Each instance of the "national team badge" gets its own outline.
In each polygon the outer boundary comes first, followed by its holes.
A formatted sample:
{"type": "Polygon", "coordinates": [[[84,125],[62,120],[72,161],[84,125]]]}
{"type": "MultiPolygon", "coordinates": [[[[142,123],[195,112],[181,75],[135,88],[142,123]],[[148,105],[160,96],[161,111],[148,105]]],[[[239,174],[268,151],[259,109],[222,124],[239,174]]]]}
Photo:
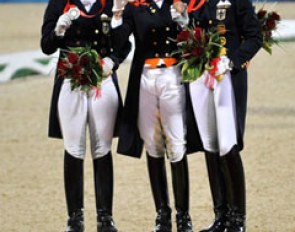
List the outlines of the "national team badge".
{"type": "Polygon", "coordinates": [[[102,14],[101,16],[102,26],[102,30],[103,34],[108,35],[110,31],[110,19],[106,14],[102,14]]]}
{"type": "Polygon", "coordinates": [[[229,7],[230,9],[231,3],[227,0],[220,0],[216,6],[217,10],[216,8],[216,19],[220,21],[221,21],[225,20],[226,16],[226,12],[229,7]]]}

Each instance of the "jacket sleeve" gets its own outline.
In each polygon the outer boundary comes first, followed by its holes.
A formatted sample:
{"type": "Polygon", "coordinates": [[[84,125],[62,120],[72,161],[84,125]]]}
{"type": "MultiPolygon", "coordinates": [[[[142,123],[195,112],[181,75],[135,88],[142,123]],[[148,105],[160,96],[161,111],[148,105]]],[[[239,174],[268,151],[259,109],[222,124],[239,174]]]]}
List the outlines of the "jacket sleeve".
{"type": "Polygon", "coordinates": [[[48,55],[52,54],[52,53],[56,52],[57,49],[62,46],[63,38],[55,35],[54,29],[58,20],[59,16],[63,14],[63,8],[66,4],[65,0],[49,0],[49,2],[45,11],[43,21],[41,32],[42,33],[41,40],[41,48],[43,52],[44,53],[48,55]]]}
{"type": "Polygon", "coordinates": [[[253,6],[250,0],[236,0],[236,17],[238,24],[237,24],[240,30],[240,35],[242,36],[243,40],[239,48],[235,50],[235,51],[230,59],[234,62],[234,68],[241,70],[245,68],[247,63],[251,60],[261,47],[262,45],[262,36],[260,27],[258,19],[253,6]]]}
{"type": "Polygon", "coordinates": [[[132,10],[133,6],[131,4],[127,4],[124,10],[123,15],[123,24],[113,29],[112,34],[113,32],[112,40],[114,52],[118,59],[118,62],[121,63],[128,55],[131,49],[131,44],[129,40],[129,36],[133,31],[134,26],[133,19],[132,10]]]}

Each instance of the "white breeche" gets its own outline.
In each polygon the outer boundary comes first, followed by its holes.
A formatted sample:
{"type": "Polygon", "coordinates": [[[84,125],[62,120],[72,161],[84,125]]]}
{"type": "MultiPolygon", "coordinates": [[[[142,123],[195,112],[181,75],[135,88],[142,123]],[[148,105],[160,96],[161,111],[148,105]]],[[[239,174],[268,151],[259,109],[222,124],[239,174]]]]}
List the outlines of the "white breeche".
{"type": "Polygon", "coordinates": [[[140,87],[138,126],[141,137],[144,141],[145,147],[149,155],[156,158],[163,157],[166,152],[170,162],[176,162],[181,160],[186,151],[186,140],[185,142],[186,127],[184,119],[185,97],[185,91],[183,86],[180,81],[180,71],[178,67],[174,66],[167,68],[162,68],[152,69],[144,68],[142,73],[140,87]]]}
{"type": "Polygon", "coordinates": [[[95,159],[106,155],[111,149],[112,141],[118,106],[118,95],[111,77],[103,80],[101,90],[101,96],[96,97],[96,89],[91,90],[88,94],[78,89],[72,91],[69,80],[65,79],[63,84],[61,90],[58,102],[58,106],[59,118],[64,141],[64,148],[73,156],[80,159],[84,159],[86,152],[86,133],[87,125],[89,125],[90,139],[91,150],[92,158],[95,159]]]}
{"type": "Polygon", "coordinates": [[[207,73],[205,72],[200,78],[190,84],[190,93],[192,101],[194,113],[200,134],[205,150],[211,152],[219,152],[221,156],[227,154],[233,146],[237,144],[237,134],[235,106],[235,102],[230,72],[226,73],[223,80],[219,81],[215,81],[214,90],[210,90],[205,84],[205,80],[207,73]]]}

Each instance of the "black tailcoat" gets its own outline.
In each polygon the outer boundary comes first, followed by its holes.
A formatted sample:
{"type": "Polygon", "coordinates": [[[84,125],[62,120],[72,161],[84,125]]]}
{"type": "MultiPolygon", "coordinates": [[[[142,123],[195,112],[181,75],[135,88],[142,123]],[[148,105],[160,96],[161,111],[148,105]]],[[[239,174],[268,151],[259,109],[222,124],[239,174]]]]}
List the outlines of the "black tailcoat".
{"type": "MultiPolygon", "coordinates": [[[[114,50],[113,37],[112,32],[104,30],[101,15],[104,14],[110,18],[112,15],[112,1],[108,0],[103,8],[102,5],[102,1],[97,0],[92,7],[88,15],[94,15],[96,16],[91,18],[81,17],[73,21],[71,27],[66,32],[64,37],[59,37],[55,35],[54,29],[61,14],[62,15],[68,0],[50,0],[45,11],[42,28],[41,49],[46,54],[51,54],[55,52],[60,48],[65,49],[72,47],[89,46],[94,49],[100,54],[102,58],[108,56],[114,61],[115,65],[114,69],[117,69],[119,64],[126,58],[130,50],[130,43],[128,42],[123,45],[120,51],[114,50]]],[[[56,73],[54,82],[49,119],[49,137],[58,138],[62,138],[62,135],[59,123],[57,105],[59,94],[63,80],[63,78],[59,78],[56,73]]],[[[117,128],[119,120],[118,116],[120,116],[122,108],[122,101],[120,93],[116,74],[114,72],[112,78],[117,90],[119,98],[119,107],[117,116],[116,127],[117,128]]],[[[70,4],[74,4],[85,13],[87,13],[82,3],[78,0],[70,0],[70,4]]],[[[61,56],[62,52],[58,55],[61,56]]]]}
{"type": "Polygon", "coordinates": [[[170,57],[172,52],[176,50],[176,42],[171,40],[176,38],[179,29],[176,23],[171,19],[170,8],[173,0],[164,0],[162,7],[159,9],[154,2],[148,0],[145,5],[136,6],[129,3],[125,8],[123,16],[123,25],[114,30],[114,32],[123,44],[125,40],[128,40],[130,34],[133,33],[135,40],[135,50],[130,72],[127,92],[123,112],[121,126],[119,134],[118,153],[134,157],[140,157],[142,152],[143,142],[140,137],[137,125],[141,75],[143,68],[145,59],[159,57],[170,57]]]}
{"type": "MultiPolygon", "coordinates": [[[[230,0],[231,7],[227,10],[225,20],[221,22],[224,23],[227,31],[225,34],[226,41],[227,55],[232,62],[233,60],[234,67],[231,73],[232,82],[235,96],[238,137],[238,146],[241,151],[243,148],[243,138],[245,127],[245,123],[247,103],[247,71],[245,65],[249,62],[262,46],[262,37],[258,20],[252,4],[250,0],[230,0]]],[[[209,28],[216,25],[222,21],[216,20],[216,6],[219,0],[209,0],[198,10],[190,13],[190,24],[193,25],[205,28],[209,28]]],[[[202,143],[199,139],[198,131],[194,134],[188,134],[188,140],[191,142],[195,141],[195,146],[188,152],[203,150],[202,143]]],[[[193,127],[197,128],[192,111],[191,100],[190,98],[187,102],[189,103],[188,108],[188,114],[192,120],[188,120],[188,127],[193,127]]]]}

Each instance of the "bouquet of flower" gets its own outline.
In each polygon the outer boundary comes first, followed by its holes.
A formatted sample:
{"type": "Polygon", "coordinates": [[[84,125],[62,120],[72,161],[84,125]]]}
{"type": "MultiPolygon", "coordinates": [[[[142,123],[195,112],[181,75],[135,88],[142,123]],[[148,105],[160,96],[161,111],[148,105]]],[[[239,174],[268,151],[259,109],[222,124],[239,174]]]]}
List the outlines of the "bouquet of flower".
{"type": "Polygon", "coordinates": [[[281,19],[280,15],[274,11],[269,12],[263,9],[261,9],[257,12],[257,16],[259,20],[262,32],[263,38],[263,49],[269,53],[270,54],[272,54],[272,45],[274,44],[278,44],[278,40],[277,42],[272,36],[274,30],[275,31],[279,22],[281,19]]]}
{"type": "Polygon", "coordinates": [[[206,70],[213,74],[215,73],[217,66],[219,60],[221,55],[225,55],[225,48],[222,44],[222,40],[219,31],[206,31],[200,27],[188,27],[179,33],[176,40],[177,40],[178,49],[174,54],[180,54],[180,58],[179,65],[182,65],[182,80],[185,82],[190,82],[195,80],[202,75],[202,73],[206,70]]]}
{"type": "Polygon", "coordinates": [[[76,88],[81,87],[81,90],[87,92],[92,88],[96,88],[98,92],[100,91],[102,79],[103,79],[102,70],[102,60],[99,54],[95,50],[88,47],[72,47],[67,50],[63,50],[64,56],[59,60],[57,68],[58,68],[58,73],[59,77],[63,78],[70,79],[71,87],[72,91],[76,88]]]}

